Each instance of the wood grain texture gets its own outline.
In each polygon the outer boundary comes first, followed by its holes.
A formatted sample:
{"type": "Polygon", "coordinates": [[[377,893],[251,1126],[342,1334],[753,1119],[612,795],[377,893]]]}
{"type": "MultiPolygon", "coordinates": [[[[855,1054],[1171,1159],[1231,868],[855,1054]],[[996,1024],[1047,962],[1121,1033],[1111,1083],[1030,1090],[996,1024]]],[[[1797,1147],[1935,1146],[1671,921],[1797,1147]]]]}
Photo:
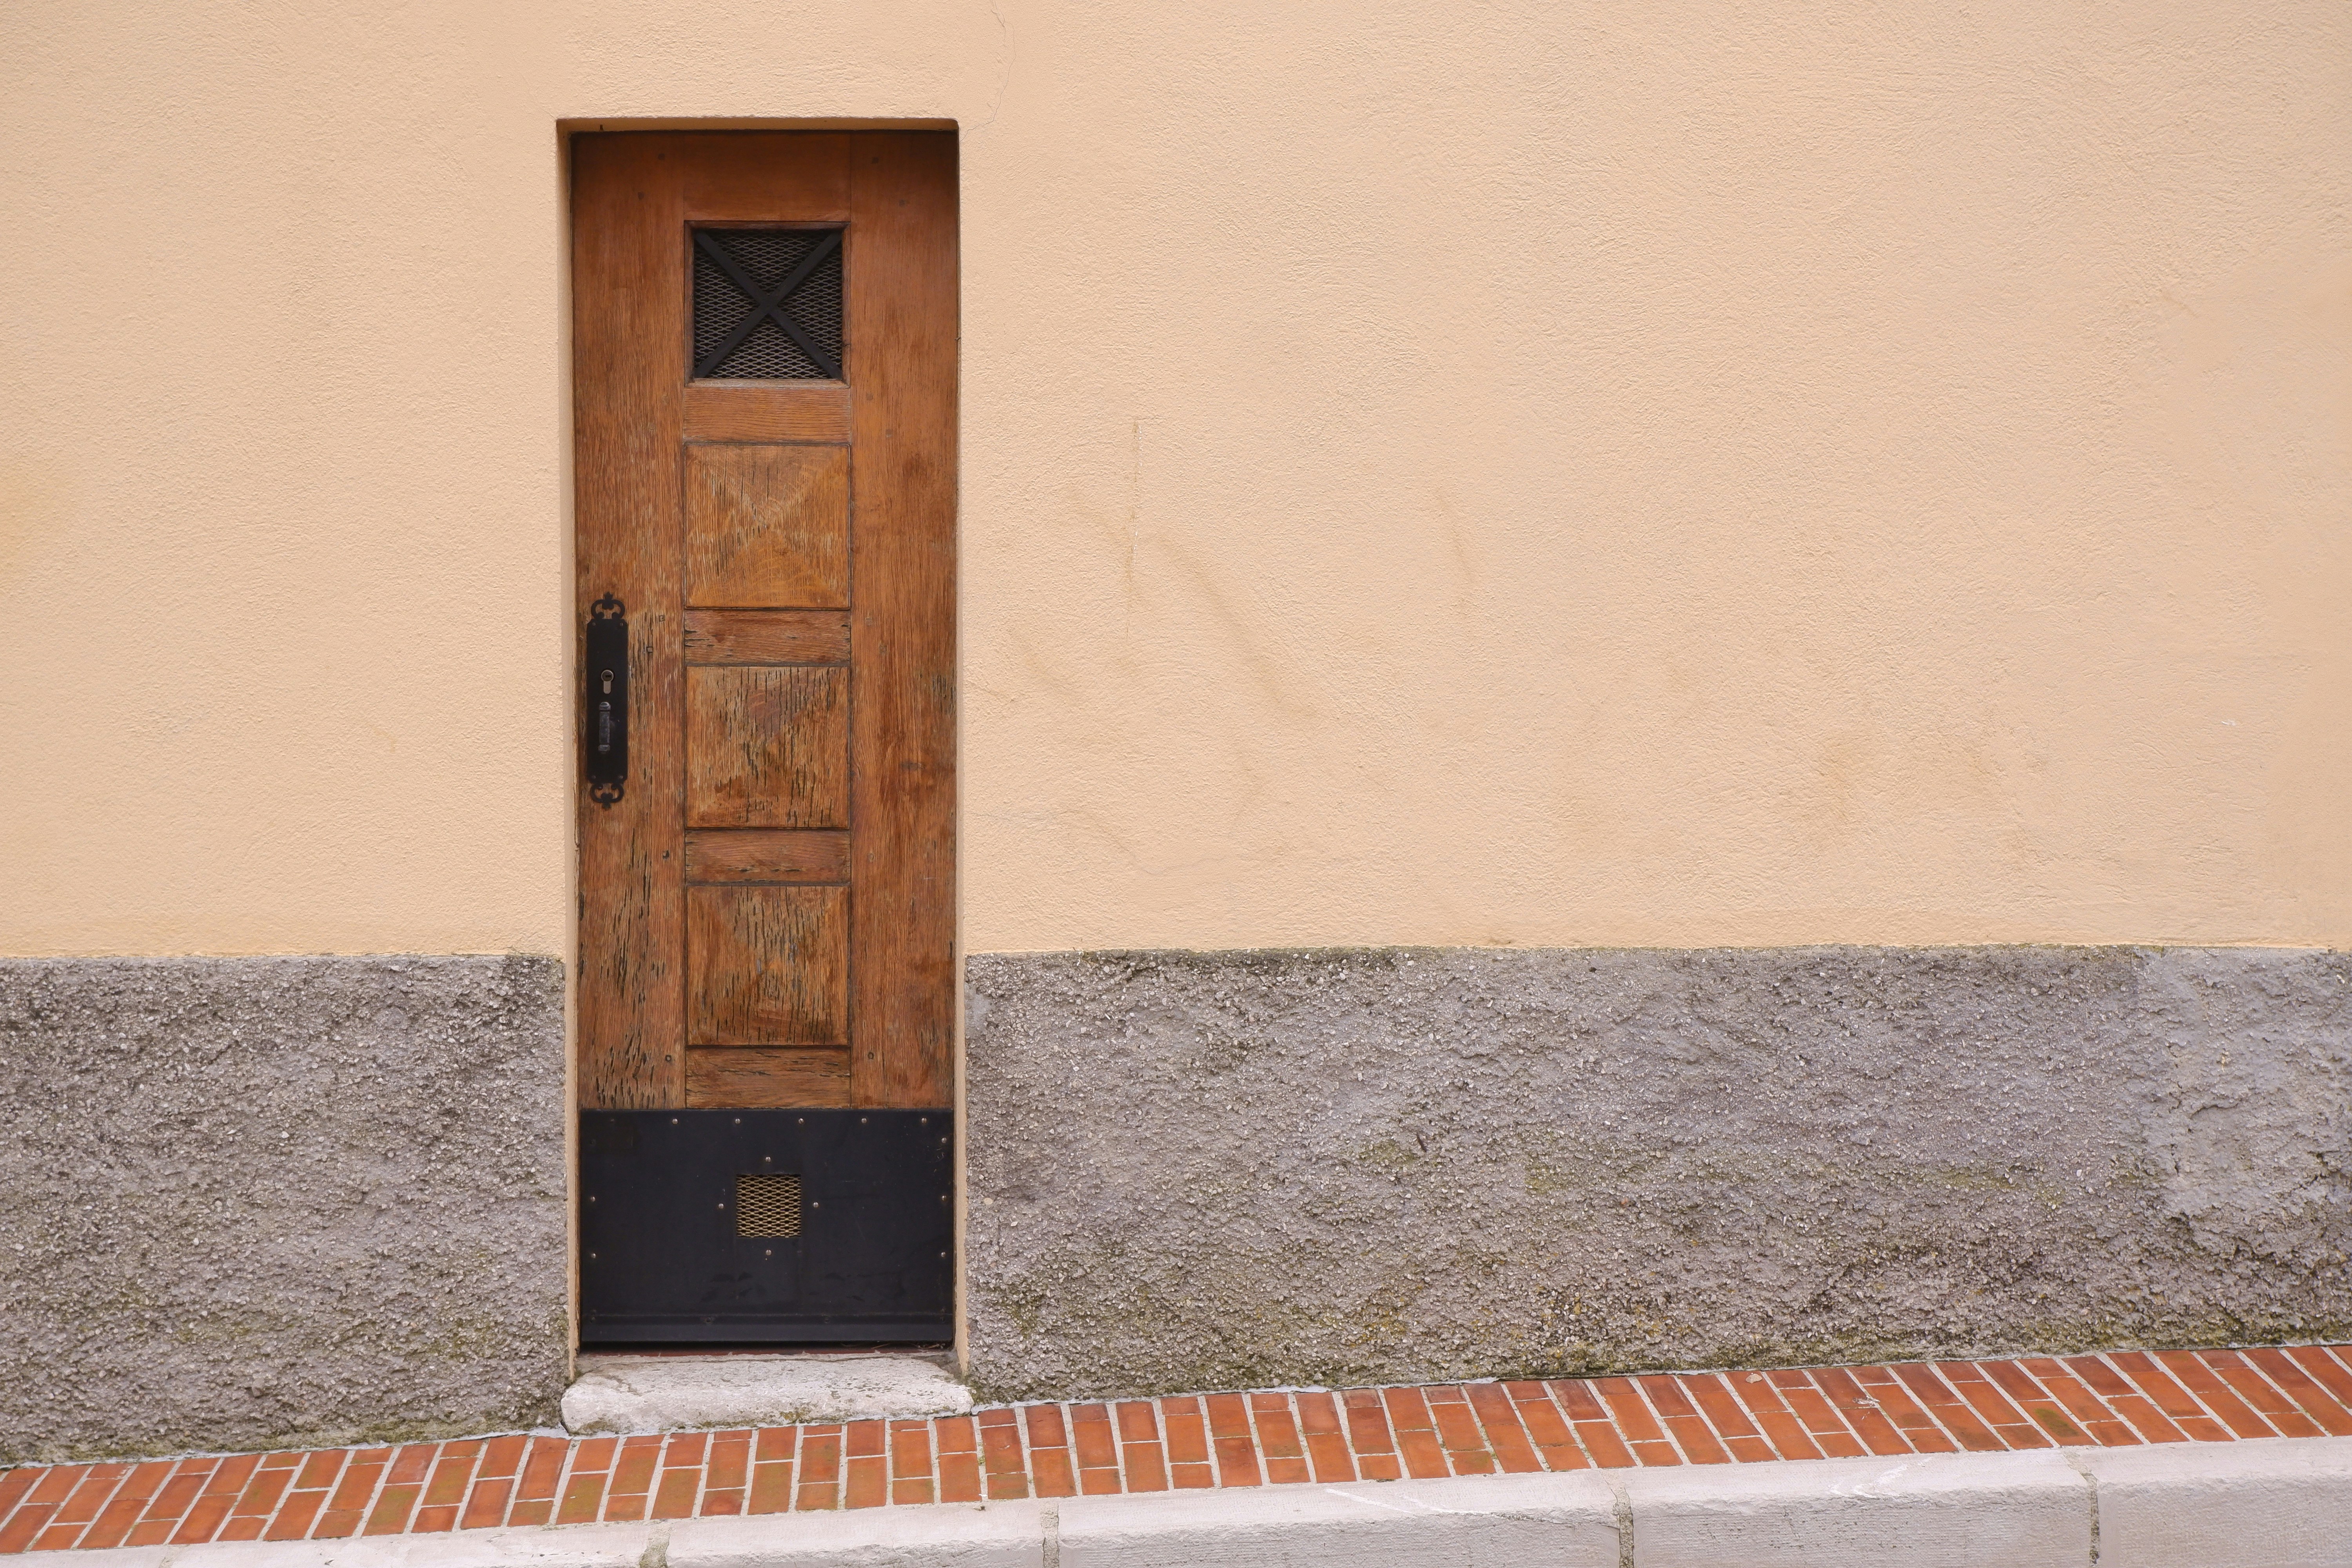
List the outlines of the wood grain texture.
{"type": "Polygon", "coordinates": [[[848,612],[837,610],[733,610],[689,609],[685,612],[685,651],[688,664],[846,664],[851,651],[848,612]]]}
{"type": "Polygon", "coordinates": [[[847,826],[849,672],[834,667],[695,666],[687,670],[688,826],[789,828],[847,826]]]}
{"type": "Polygon", "coordinates": [[[847,1049],[723,1047],[689,1048],[687,1054],[686,1104],[698,1108],[787,1109],[800,1107],[845,1107],[852,1102],[847,1049]]]}
{"type": "Polygon", "coordinates": [[[633,736],[639,736],[624,799],[608,809],[580,795],[580,971],[578,1093],[583,1108],[675,1107],[684,1095],[683,756],[657,740],[683,721],[678,529],[679,357],[687,329],[683,203],[657,138],[591,135],[574,139],[572,220],[576,603],[583,607],[607,592],[625,602],[630,627],[633,736]]]}
{"type": "Polygon", "coordinates": [[[720,224],[824,224],[843,222],[849,216],[849,153],[860,134],[837,131],[669,132],[647,137],[664,142],[675,157],[674,169],[687,216],[690,221],[720,224]]]}
{"type": "Polygon", "coordinates": [[[956,141],[938,132],[860,134],[850,161],[846,377],[852,392],[854,520],[852,869],[856,953],[851,1075],[857,1105],[944,1108],[952,1102],[954,1018],[954,678],[957,271],[956,141]]]}
{"type": "Polygon", "coordinates": [[[586,1107],[669,1107],[703,1095],[817,1092],[718,1086],[712,1072],[747,1073],[751,1058],[715,1058],[688,1072],[689,1046],[780,1050],[844,1047],[853,1104],[946,1108],[952,1097],[956,233],[954,137],[939,132],[619,134],[575,138],[574,274],[580,602],[612,591],[629,603],[633,649],[633,773],[624,803],[605,812],[583,801],[581,817],[581,1092],[586,1107]],[[845,223],[846,384],[688,383],[688,226],[700,223],[845,223]]]}
{"type": "Polygon", "coordinates": [[[683,432],[687,440],[714,442],[810,442],[841,444],[850,440],[850,403],[846,384],[831,382],[795,383],[695,382],[684,388],[683,432]]]}
{"type": "Polygon", "coordinates": [[[690,830],[686,837],[686,879],[690,883],[839,883],[846,881],[848,870],[848,834],[835,830],[780,830],[754,829],[690,830]]]}
{"type": "Polygon", "coordinates": [[[848,604],[849,453],[839,446],[688,445],[683,464],[687,604],[700,606],[842,607],[848,604]]]}
{"type": "Polygon", "coordinates": [[[690,965],[688,1038],[692,1045],[844,1045],[847,1044],[848,890],[834,887],[696,886],[686,889],[690,965]]]}

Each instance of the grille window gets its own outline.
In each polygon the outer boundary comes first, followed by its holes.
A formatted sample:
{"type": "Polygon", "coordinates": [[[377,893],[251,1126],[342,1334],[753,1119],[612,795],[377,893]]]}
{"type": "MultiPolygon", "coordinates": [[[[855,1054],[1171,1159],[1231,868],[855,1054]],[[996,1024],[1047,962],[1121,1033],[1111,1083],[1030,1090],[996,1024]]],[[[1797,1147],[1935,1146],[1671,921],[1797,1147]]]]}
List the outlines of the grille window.
{"type": "Polygon", "coordinates": [[[693,375],[698,379],[840,379],[844,349],[842,233],[840,229],[703,229],[693,230],[693,375]]]}
{"type": "Polygon", "coordinates": [[[800,1176],[744,1173],[737,1177],[736,1212],[740,1237],[796,1237],[801,1234],[802,1184],[800,1176]]]}

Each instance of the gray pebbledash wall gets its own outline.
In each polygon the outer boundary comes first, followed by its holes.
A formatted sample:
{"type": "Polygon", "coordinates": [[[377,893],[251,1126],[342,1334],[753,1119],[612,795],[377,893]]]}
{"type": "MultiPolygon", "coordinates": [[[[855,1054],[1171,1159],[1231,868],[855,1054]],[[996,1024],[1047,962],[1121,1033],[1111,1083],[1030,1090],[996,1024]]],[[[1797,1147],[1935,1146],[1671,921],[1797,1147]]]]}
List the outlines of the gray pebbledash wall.
{"type": "Polygon", "coordinates": [[[974,1383],[1001,1398],[2280,1339],[2352,1335],[2352,954],[2269,950],[1818,948],[1757,951],[1350,951],[981,954],[968,960],[969,1313],[974,1383]]]}
{"type": "Polygon", "coordinates": [[[546,1424],[553,1418],[567,1369],[562,966],[529,957],[313,958],[0,960],[0,1461],[424,1437],[546,1424]]]}

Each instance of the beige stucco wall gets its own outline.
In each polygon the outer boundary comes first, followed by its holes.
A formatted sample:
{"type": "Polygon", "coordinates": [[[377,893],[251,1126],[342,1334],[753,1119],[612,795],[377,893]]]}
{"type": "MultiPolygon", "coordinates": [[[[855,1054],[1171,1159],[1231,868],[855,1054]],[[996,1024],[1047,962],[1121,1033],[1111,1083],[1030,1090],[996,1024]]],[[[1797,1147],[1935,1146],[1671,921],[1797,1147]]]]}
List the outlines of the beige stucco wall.
{"type": "Polygon", "coordinates": [[[6,0],[0,55],[0,952],[563,950],[570,940],[562,121],[592,116],[952,118],[964,129],[965,937],[971,946],[2075,941],[2352,943],[2351,14],[2335,0],[1931,5],[919,0],[215,5],[6,0]]]}

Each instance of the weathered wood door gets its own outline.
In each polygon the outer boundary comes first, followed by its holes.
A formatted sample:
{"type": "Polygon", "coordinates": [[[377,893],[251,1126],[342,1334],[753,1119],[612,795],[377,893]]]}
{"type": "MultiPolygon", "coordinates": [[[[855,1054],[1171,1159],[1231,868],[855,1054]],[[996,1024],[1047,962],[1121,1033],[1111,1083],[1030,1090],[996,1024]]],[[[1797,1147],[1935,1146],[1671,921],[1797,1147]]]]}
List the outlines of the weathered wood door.
{"type": "MultiPolygon", "coordinates": [[[[956,295],[954,139],[940,132],[587,134],[573,142],[576,592],[584,626],[578,1087],[583,1112],[583,1338],[600,1338],[597,1280],[617,1248],[635,1275],[682,1267],[646,1237],[614,1233],[614,1204],[642,1230],[739,1207],[726,1184],[817,1158],[785,1142],[813,1119],[861,1171],[863,1226],[908,1225],[929,1250],[945,1216],[938,1176],[892,1197],[866,1165],[904,1165],[903,1137],[944,1150],[952,1085],[954,470],[956,295]],[[860,1127],[888,1129],[865,1154],[838,1142],[860,1127]],[[625,1142],[635,1166],[611,1172],[595,1163],[625,1142]],[[736,1147],[747,1124],[769,1142],[736,1147]]],[[[830,1311],[811,1289],[814,1239],[742,1232],[751,1253],[806,1252],[789,1290],[772,1280],[710,1319],[723,1332],[615,1331],[618,1338],[761,1339],[761,1313],[867,1339],[889,1314],[830,1311]]],[[[661,1319],[634,1277],[605,1291],[606,1320],[661,1319]]],[[[791,1172],[814,1221],[824,1180],[849,1181],[843,1166],[824,1176],[791,1172]]]]}

